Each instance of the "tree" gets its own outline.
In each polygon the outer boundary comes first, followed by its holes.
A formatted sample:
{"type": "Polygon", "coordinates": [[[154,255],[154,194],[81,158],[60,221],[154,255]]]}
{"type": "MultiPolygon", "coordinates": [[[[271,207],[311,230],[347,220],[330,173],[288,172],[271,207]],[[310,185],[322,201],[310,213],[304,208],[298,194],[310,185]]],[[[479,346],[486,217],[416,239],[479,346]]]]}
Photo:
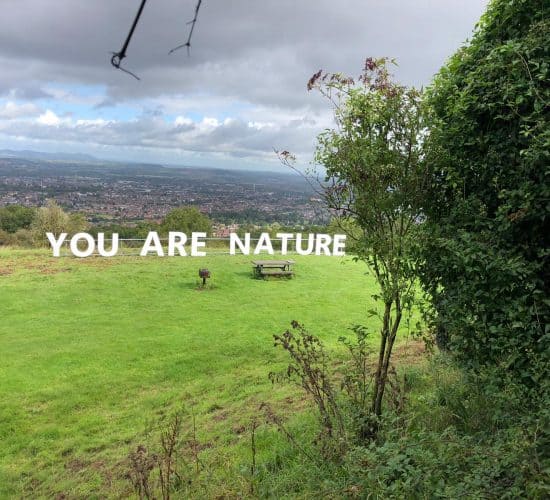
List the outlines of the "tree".
{"type": "Polygon", "coordinates": [[[14,233],[20,229],[29,229],[37,211],[35,209],[19,205],[9,205],[0,208],[0,229],[9,233],[14,233]]]}
{"type": "Polygon", "coordinates": [[[550,281],[548,212],[550,161],[550,134],[548,105],[550,98],[549,4],[535,0],[508,1],[498,0],[492,2],[480,22],[472,41],[460,49],[440,71],[428,93],[434,119],[428,143],[432,169],[424,206],[427,216],[425,245],[423,250],[422,283],[431,296],[436,313],[434,324],[455,355],[465,366],[477,371],[486,367],[496,367],[529,387],[538,387],[549,379],[550,333],[548,326],[550,317],[549,288],[550,281]]]}
{"type": "Polygon", "coordinates": [[[36,216],[32,224],[32,231],[34,235],[34,239],[40,246],[47,242],[45,234],[50,232],[57,236],[62,233],[66,233],[73,234],[87,229],[88,225],[86,220],[83,215],[78,213],[68,214],[59,206],[55,200],[48,200],[47,205],[38,209],[36,216]]]}
{"type": "Polygon", "coordinates": [[[179,231],[190,235],[193,232],[203,232],[210,233],[212,229],[212,223],[210,219],[196,208],[197,207],[181,207],[171,210],[165,217],[161,225],[162,230],[165,234],[170,231],[179,231]]]}
{"type": "MultiPolygon", "coordinates": [[[[394,342],[403,316],[412,305],[414,298],[416,264],[411,251],[421,210],[421,193],[424,186],[426,169],[422,149],[422,137],[425,127],[421,92],[413,88],[407,88],[393,82],[387,69],[388,60],[368,58],[362,74],[357,81],[339,74],[324,74],[320,71],[312,77],[308,84],[308,89],[317,89],[333,104],[336,128],[319,134],[315,160],[327,170],[321,193],[327,205],[342,221],[351,220],[348,224],[341,224],[341,228],[352,227],[358,258],[366,262],[372,270],[381,292],[373,298],[382,302],[380,341],[373,389],[371,409],[374,419],[370,432],[375,434],[382,411],[383,400],[394,342]]],[[[281,155],[286,162],[293,160],[286,152],[281,155]]]]}

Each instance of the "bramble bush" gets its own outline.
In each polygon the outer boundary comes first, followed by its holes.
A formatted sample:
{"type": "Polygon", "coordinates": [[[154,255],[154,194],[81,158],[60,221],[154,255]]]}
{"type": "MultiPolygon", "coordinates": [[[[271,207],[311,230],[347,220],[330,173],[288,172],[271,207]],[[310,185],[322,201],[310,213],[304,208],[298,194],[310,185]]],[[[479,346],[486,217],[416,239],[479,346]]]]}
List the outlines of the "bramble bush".
{"type": "Polygon", "coordinates": [[[547,390],[550,354],[549,245],[550,229],[548,225],[550,156],[550,135],[548,105],[550,101],[549,4],[535,0],[494,0],[481,20],[472,41],[457,52],[440,71],[427,93],[432,112],[430,132],[427,141],[431,180],[424,206],[427,218],[421,252],[424,256],[421,278],[434,303],[436,329],[463,365],[478,371],[487,366],[499,367],[499,374],[510,373],[524,386],[539,391],[547,390]]]}
{"type": "MultiPolygon", "coordinates": [[[[550,412],[547,408],[526,414],[522,387],[509,379],[500,387],[495,386],[495,376],[490,370],[475,376],[463,371],[449,355],[438,355],[425,366],[406,368],[402,374],[408,382],[407,405],[399,411],[389,406],[382,418],[376,440],[364,440],[358,433],[348,432],[346,445],[338,460],[319,460],[323,455],[317,452],[327,448],[327,443],[314,440],[302,429],[286,428],[285,432],[295,436],[292,447],[301,460],[286,458],[284,465],[262,464],[263,473],[259,477],[259,490],[280,497],[293,495],[305,498],[315,494],[336,498],[386,498],[390,499],[413,498],[546,498],[550,492],[550,412]]],[[[356,414],[353,405],[346,405],[341,397],[336,398],[342,418],[353,430],[356,414]]],[[[325,439],[340,439],[335,433],[331,436],[324,432],[325,439]]],[[[324,427],[322,420],[318,420],[319,433],[323,433],[324,427]]]]}

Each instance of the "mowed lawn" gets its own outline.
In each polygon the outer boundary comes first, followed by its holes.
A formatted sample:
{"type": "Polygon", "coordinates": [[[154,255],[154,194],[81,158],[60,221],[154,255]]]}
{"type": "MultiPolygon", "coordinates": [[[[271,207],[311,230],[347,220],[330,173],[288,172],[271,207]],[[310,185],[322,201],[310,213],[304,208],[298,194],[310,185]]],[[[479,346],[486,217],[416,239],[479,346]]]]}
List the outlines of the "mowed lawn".
{"type": "Polygon", "coordinates": [[[347,328],[357,323],[376,326],[376,319],[366,318],[376,287],[364,264],[340,257],[295,257],[295,279],[253,280],[249,257],[212,255],[204,258],[180,258],[128,257],[77,259],[68,257],[52,258],[49,252],[0,249],[0,498],[25,495],[40,497],[67,491],[69,496],[110,495],[119,488],[108,472],[143,438],[145,427],[161,415],[183,403],[197,415],[200,430],[223,455],[239,444],[238,429],[263,401],[287,403],[286,413],[300,411],[292,405],[297,389],[271,385],[267,373],[284,367],[285,354],[273,346],[273,334],[283,332],[295,318],[324,340],[329,349],[338,349],[338,336],[351,334],[347,328]],[[208,290],[198,290],[198,268],[207,266],[212,274],[208,290]]]}

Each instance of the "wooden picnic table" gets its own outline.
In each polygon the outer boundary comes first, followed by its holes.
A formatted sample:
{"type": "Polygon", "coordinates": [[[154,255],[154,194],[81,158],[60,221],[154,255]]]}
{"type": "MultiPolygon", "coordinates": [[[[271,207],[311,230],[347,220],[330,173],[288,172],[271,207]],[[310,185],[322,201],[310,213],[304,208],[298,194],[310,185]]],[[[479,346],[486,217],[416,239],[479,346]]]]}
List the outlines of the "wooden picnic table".
{"type": "Polygon", "coordinates": [[[263,277],[268,276],[291,276],[294,274],[290,267],[296,262],[292,260],[256,260],[251,262],[254,266],[255,275],[263,277]]]}

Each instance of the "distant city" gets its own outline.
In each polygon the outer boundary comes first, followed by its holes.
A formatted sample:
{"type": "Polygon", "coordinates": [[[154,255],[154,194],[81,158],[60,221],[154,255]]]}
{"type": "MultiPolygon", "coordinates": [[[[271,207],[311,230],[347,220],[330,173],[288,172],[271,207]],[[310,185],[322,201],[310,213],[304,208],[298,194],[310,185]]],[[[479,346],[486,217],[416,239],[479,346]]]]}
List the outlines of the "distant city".
{"type": "Polygon", "coordinates": [[[302,177],[293,173],[256,172],[188,167],[175,168],[156,165],[106,162],[87,158],[81,159],[68,156],[53,160],[50,154],[40,158],[40,152],[0,152],[0,206],[15,204],[27,206],[43,206],[48,199],[54,199],[67,210],[84,214],[91,223],[110,223],[133,224],[143,221],[159,221],[173,208],[185,205],[196,206],[216,223],[217,230],[221,233],[241,224],[268,224],[277,222],[282,225],[307,226],[327,223],[328,215],[310,184],[302,177]]]}

